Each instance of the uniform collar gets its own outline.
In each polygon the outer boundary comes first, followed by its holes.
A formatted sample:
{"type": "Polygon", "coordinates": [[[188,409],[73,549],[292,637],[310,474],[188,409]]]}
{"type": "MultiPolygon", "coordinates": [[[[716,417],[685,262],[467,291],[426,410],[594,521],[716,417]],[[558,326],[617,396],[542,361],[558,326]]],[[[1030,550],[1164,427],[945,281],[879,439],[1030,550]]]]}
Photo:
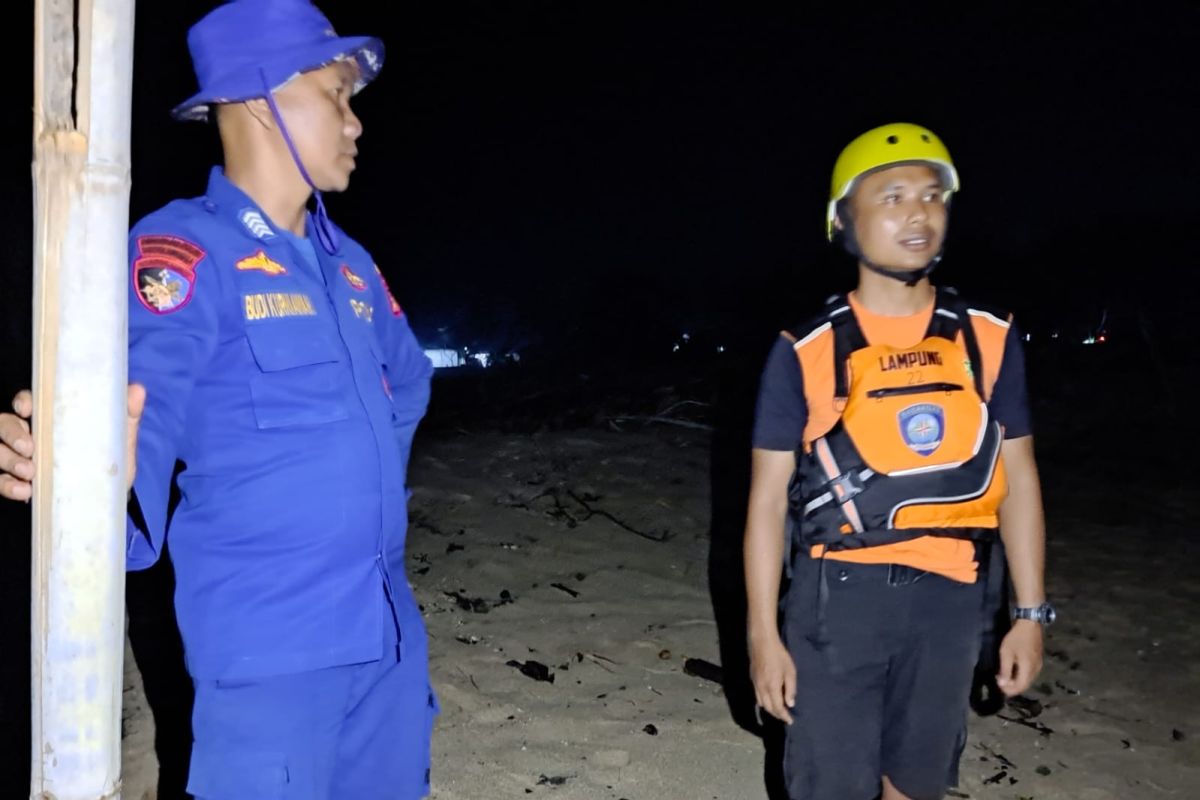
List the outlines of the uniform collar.
{"type": "Polygon", "coordinates": [[[226,211],[249,207],[259,212],[266,220],[266,216],[255,202],[244,192],[232,183],[225,175],[222,166],[215,166],[211,168],[206,193],[207,199],[226,211]]]}
{"type": "MultiPolygon", "coordinates": [[[[225,175],[221,166],[215,166],[211,169],[204,204],[214,213],[218,211],[237,219],[243,232],[249,239],[266,244],[282,242],[281,230],[251,197],[231,182],[225,175]]],[[[307,212],[306,227],[311,237],[316,222],[311,212],[307,212]]],[[[336,257],[341,255],[341,245],[332,255],[336,257]]]]}

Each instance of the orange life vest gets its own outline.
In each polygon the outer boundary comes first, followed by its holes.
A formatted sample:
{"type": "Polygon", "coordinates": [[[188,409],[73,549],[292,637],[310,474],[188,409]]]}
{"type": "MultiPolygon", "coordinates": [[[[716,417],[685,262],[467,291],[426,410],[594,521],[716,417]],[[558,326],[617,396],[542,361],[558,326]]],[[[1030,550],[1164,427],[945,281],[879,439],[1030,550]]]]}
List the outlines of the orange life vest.
{"type": "MultiPolygon", "coordinates": [[[[821,430],[807,429],[789,492],[795,534],[803,546],[838,550],[876,546],[932,535],[977,540],[993,540],[999,528],[998,509],[1008,490],[1000,452],[1003,436],[999,422],[990,418],[986,402],[998,364],[994,365],[986,385],[979,338],[970,317],[983,313],[969,307],[952,290],[938,289],[934,312],[924,339],[909,349],[867,343],[845,296],[832,298],[822,315],[795,332],[798,355],[804,343],[822,335],[832,335],[833,350],[832,413],[821,430]]],[[[805,376],[807,396],[810,383],[822,383],[805,376]]]]}

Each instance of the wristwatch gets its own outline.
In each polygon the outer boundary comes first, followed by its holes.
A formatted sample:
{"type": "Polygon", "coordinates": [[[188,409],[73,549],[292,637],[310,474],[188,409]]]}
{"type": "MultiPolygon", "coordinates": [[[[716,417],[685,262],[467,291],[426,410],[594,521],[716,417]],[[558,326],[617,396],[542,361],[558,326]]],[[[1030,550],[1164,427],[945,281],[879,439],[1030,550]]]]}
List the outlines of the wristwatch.
{"type": "Polygon", "coordinates": [[[1028,620],[1036,622],[1045,626],[1054,623],[1056,616],[1056,610],[1049,602],[1045,602],[1037,606],[1031,607],[1010,607],[1011,620],[1028,620]]]}

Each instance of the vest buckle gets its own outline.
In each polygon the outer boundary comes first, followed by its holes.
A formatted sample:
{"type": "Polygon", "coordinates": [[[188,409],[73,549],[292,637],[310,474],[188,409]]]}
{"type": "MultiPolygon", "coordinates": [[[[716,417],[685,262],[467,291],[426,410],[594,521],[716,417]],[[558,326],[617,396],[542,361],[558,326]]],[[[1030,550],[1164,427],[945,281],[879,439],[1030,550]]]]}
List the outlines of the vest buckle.
{"type": "Polygon", "coordinates": [[[843,505],[862,493],[865,488],[863,477],[857,472],[850,471],[842,473],[828,482],[827,487],[839,504],[843,505]]]}

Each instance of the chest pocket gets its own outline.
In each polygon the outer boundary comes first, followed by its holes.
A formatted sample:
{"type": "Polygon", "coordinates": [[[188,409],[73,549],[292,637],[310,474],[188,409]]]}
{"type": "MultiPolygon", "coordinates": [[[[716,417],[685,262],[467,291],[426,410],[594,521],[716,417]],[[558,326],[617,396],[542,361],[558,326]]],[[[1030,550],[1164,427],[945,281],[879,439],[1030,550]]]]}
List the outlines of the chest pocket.
{"type": "Polygon", "coordinates": [[[309,320],[295,324],[247,325],[246,336],[259,372],[250,376],[250,389],[258,428],[263,429],[318,425],[346,419],[349,415],[345,385],[350,380],[340,344],[309,320]]]}

